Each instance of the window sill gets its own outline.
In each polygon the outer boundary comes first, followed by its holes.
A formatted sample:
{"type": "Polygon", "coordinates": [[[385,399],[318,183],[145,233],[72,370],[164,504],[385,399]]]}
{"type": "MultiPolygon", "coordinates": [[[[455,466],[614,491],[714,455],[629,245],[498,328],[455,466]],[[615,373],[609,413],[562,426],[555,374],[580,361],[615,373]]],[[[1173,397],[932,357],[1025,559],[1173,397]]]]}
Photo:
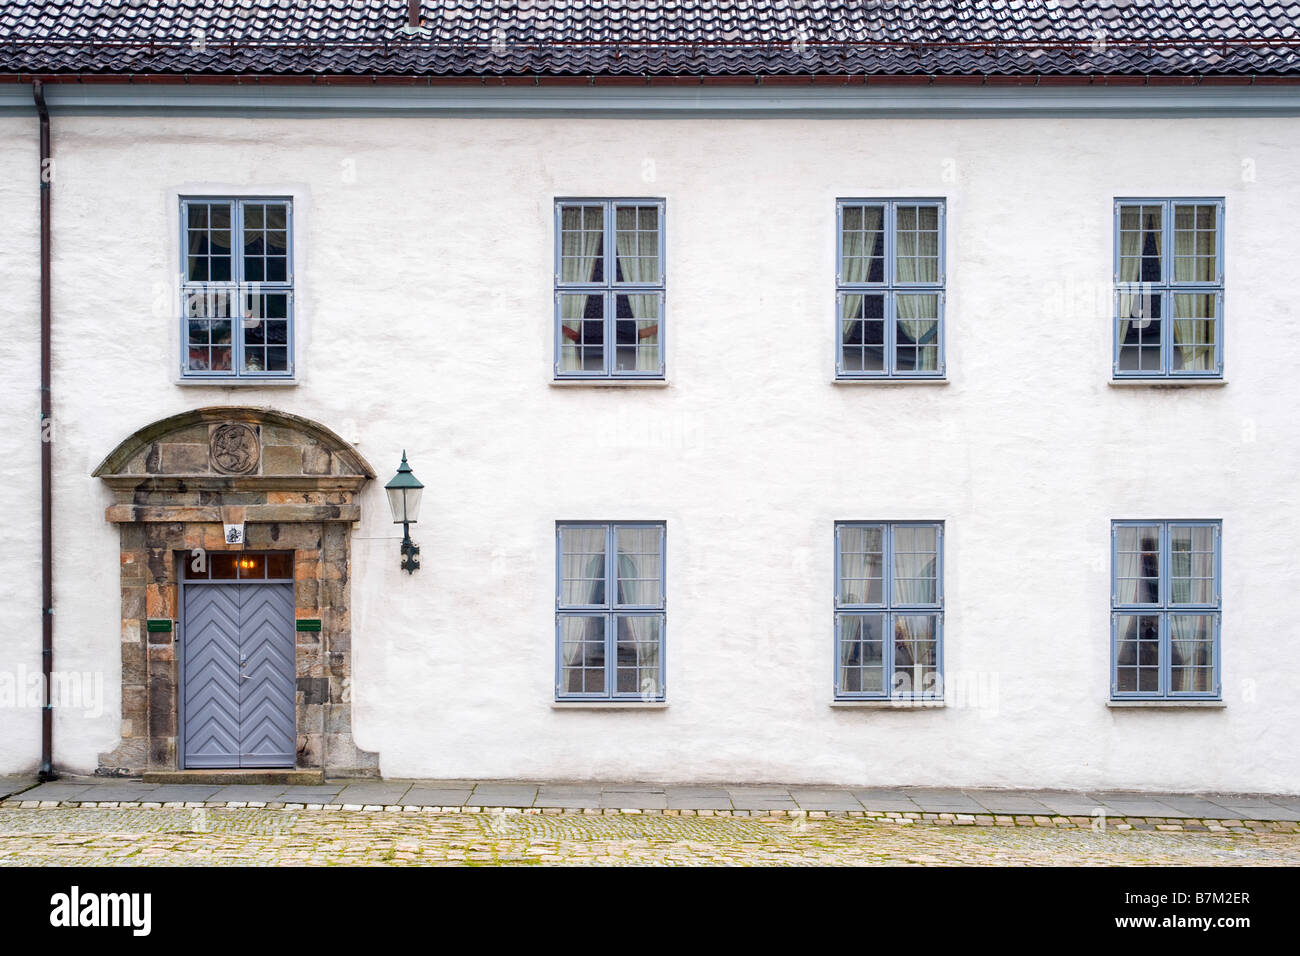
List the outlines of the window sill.
{"type": "Polygon", "coordinates": [[[1114,709],[1143,708],[1210,709],[1226,709],[1226,704],[1223,700],[1193,699],[1183,700],[1155,699],[1115,700],[1107,700],[1107,707],[1114,709]]]}
{"type": "Polygon", "coordinates": [[[944,700],[924,699],[868,700],[863,700],[834,700],[830,702],[830,707],[837,709],[877,709],[900,710],[941,709],[947,706],[944,700]]]}
{"type": "Polygon", "coordinates": [[[296,387],[299,383],[298,378],[280,379],[195,378],[180,378],[173,381],[175,385],[189,387],[211,387],[234,388],[274,387],[296,387]]]}
{"type": "Polygon", "coordinates": [[[671,383],[665,379],[553,379],[548,384],[552,387],[560,388],[583,387],[610,388],[671,388],[671,383]]]}
{"type": "Polygon", "coordinates": [[[1189,379],[1151,378],[1131,378],[1121,379],[1113,378],[1107,383],[1112,387],[1139,387],[1173,389],[1204,387],[1222,387],[1228,384],[1227,379],[1189,379]]]}
{"type": "Polygon", "coordinates": [[[608,700],[583,700],[569,701],[552,701],[551,708],[558,710],[663,710],[668,707],[668,703],[664,701],[654,702],[608,700]]]}
{"type": "Polygon", "coordinates": [[[949,379],[945,378],[853,378],[837,377],[832,380],[832,384],[838,386],[911,386],[915,385],[928,386],[946,386],[950,384],[949,379]]]}

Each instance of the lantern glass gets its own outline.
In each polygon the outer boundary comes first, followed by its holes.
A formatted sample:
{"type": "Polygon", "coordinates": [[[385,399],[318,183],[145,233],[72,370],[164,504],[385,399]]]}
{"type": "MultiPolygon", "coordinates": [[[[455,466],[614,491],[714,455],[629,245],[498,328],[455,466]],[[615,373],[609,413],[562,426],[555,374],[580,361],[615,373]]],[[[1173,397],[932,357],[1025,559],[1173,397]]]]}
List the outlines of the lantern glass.
{"type": "Polygon", "coordinates": [[[417,523],[423,488],[386,488],[394,524],[409,523],[417,523]]]}

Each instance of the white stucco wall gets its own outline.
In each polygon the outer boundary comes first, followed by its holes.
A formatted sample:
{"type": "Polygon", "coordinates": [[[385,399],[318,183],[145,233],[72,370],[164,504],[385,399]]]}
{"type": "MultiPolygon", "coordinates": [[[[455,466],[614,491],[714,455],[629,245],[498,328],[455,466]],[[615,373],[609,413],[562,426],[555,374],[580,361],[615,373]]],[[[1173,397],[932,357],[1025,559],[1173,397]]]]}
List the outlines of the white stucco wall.
{"type": "MultiPolygon", "coordinates": [[[[376,483],[353,535],[354,724],[358,745],[378,751],[385,776],[578,778],[1299,791],[1300,648],[1286,624],[1294,588],[1300,451],[1293,424],[1300,334],[1291,299],[1300,279],[1294,240],[1300,119],[723,120],[55,118],[55,314],[57,667],[102,673],[107,704],[98,718],[63,710],[55,728],[57,765],[85,772],[119,739],[118,531],[103,520],[110,495],[89,472],[130,431],[185,408],[226,403],[269,405],[317,420],[353,441],[386,481],[404,447],[427,490],[417,538],[424,568],[412,577],[398,571],[398,536],[376,483]],[[292,193],[296,202],[299,385],[289,388],[178,387],[173,297],[178,193],[292,193]],[[984,707],[894,711],[831,709],[833,522],[852,518],[945,520],[947,680],[997,682],[984,707]],[[668,389],[551,388],[554,196],[663,196],[667,202],[668,389]],[[1173,390],[1109,386],[1113,198],[1181,195],[1226,197],[1226,386],[1173,390]],[[1223,710],[1108,710],[1109,520],[1130,517],[1223,519],[1223,710]],[[557,519],[664,519],[668,543],[668,708],[659,712],[553,710],[554,525],[557,519]],[[947,197],[947,386],[833,386],[835,199],[841,196],[947,197]]],[[[0,666],[39,668],[35,120],[0,120],[0,293],[7,324],[0,355],[0,474],[11,494],[0,579],[11,627],[0,629],[0,666]]],[[[36,712],[0,711],[0,773],[32,768],[40,749],[36,712]]]]}

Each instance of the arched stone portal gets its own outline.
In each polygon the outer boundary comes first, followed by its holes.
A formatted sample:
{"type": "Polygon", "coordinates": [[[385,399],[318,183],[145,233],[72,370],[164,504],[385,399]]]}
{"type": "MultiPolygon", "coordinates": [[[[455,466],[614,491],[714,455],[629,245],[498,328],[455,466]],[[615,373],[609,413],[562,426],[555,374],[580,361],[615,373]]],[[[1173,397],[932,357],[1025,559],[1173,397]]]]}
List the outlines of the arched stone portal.
{"type": "Polygon", "coordinates": [[[203,558],[231,551],[292,552],[294,634],[296,769],[325,771],[335,775],[372,775],[378,773],[378,756],[355,747],[351,728],[350,527],[361,515],[356,496],[375,473],[355,448],[327,428],[305,418],[264,408],[207,407],[181,413],[144,427],[122,442],[93,472],[112,489],[116,502],[107,509],[107,520],[119,526],[121,538],[122,740],[117,748],[100,756],[100,773],[137,773],[184,770],[180,721],[182,614],[178,596],[198,551],[203,558]],[[226,525],[244,525],[244,543],[227,543],[226,525]]]}

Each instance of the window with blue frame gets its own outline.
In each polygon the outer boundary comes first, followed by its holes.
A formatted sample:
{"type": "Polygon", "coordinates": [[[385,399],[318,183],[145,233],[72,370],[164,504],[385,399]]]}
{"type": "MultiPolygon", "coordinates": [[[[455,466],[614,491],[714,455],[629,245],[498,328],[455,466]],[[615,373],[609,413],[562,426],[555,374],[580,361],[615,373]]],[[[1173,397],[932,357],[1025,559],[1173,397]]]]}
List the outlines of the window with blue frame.
{"type": "Polygon", "coordinates": [[[288,198],[184,198],[181,204],[182,346],[181,371],[183,378],[260,379],[291,378],[294,372],[293,327],[292,207],[288,198]]]}
{"type": "Polygon", "coordinates": [[[944,200],[843,200],[837,202],[838,243],[837,268],[836,376],[841,379],[912,378],[942,378],[945,374],[944,334],[945,238],[945,207],[944,200]]]}
{"type": "Polygon", "coordinates": [[[942,572],[943,525],[939,522],[843,522],[836,524],[835,663],[834,692],[836,699],[942,698],[943,581],[942,572]]]}
{"type": "Polygon", "coordinates": [[[664,374],[664,322],[665,276],[664,201],[651,199],[601,200],[557,200],[556,205],[555,338],[555,375],[557,379],[585,379],[662,378],[664,374]]]}
{"type": "Polygon", "coordinates": [[[1115,378],[1221,378],[1223,362],[1223,302],[1224,296],[1223,237],[1224,203],[1222,199],[1125,199],[1115,203],[1115,337],[1113,371],[1115,378]]]}
{"type": "Polygon", "coordinates": [[[1112,522],[1112,698],[1141,698],[1220,697],[1220,691],[1221,527],[1218,521],[1125,521],[1112,522]]]}
{"type": "Polygon", "coordinates": [[[661,523],[629,522],[616,523],[570,522],[557,525],[556,700],[620,700],[663,701],[665,693],[665,525],[661,523]]]}

